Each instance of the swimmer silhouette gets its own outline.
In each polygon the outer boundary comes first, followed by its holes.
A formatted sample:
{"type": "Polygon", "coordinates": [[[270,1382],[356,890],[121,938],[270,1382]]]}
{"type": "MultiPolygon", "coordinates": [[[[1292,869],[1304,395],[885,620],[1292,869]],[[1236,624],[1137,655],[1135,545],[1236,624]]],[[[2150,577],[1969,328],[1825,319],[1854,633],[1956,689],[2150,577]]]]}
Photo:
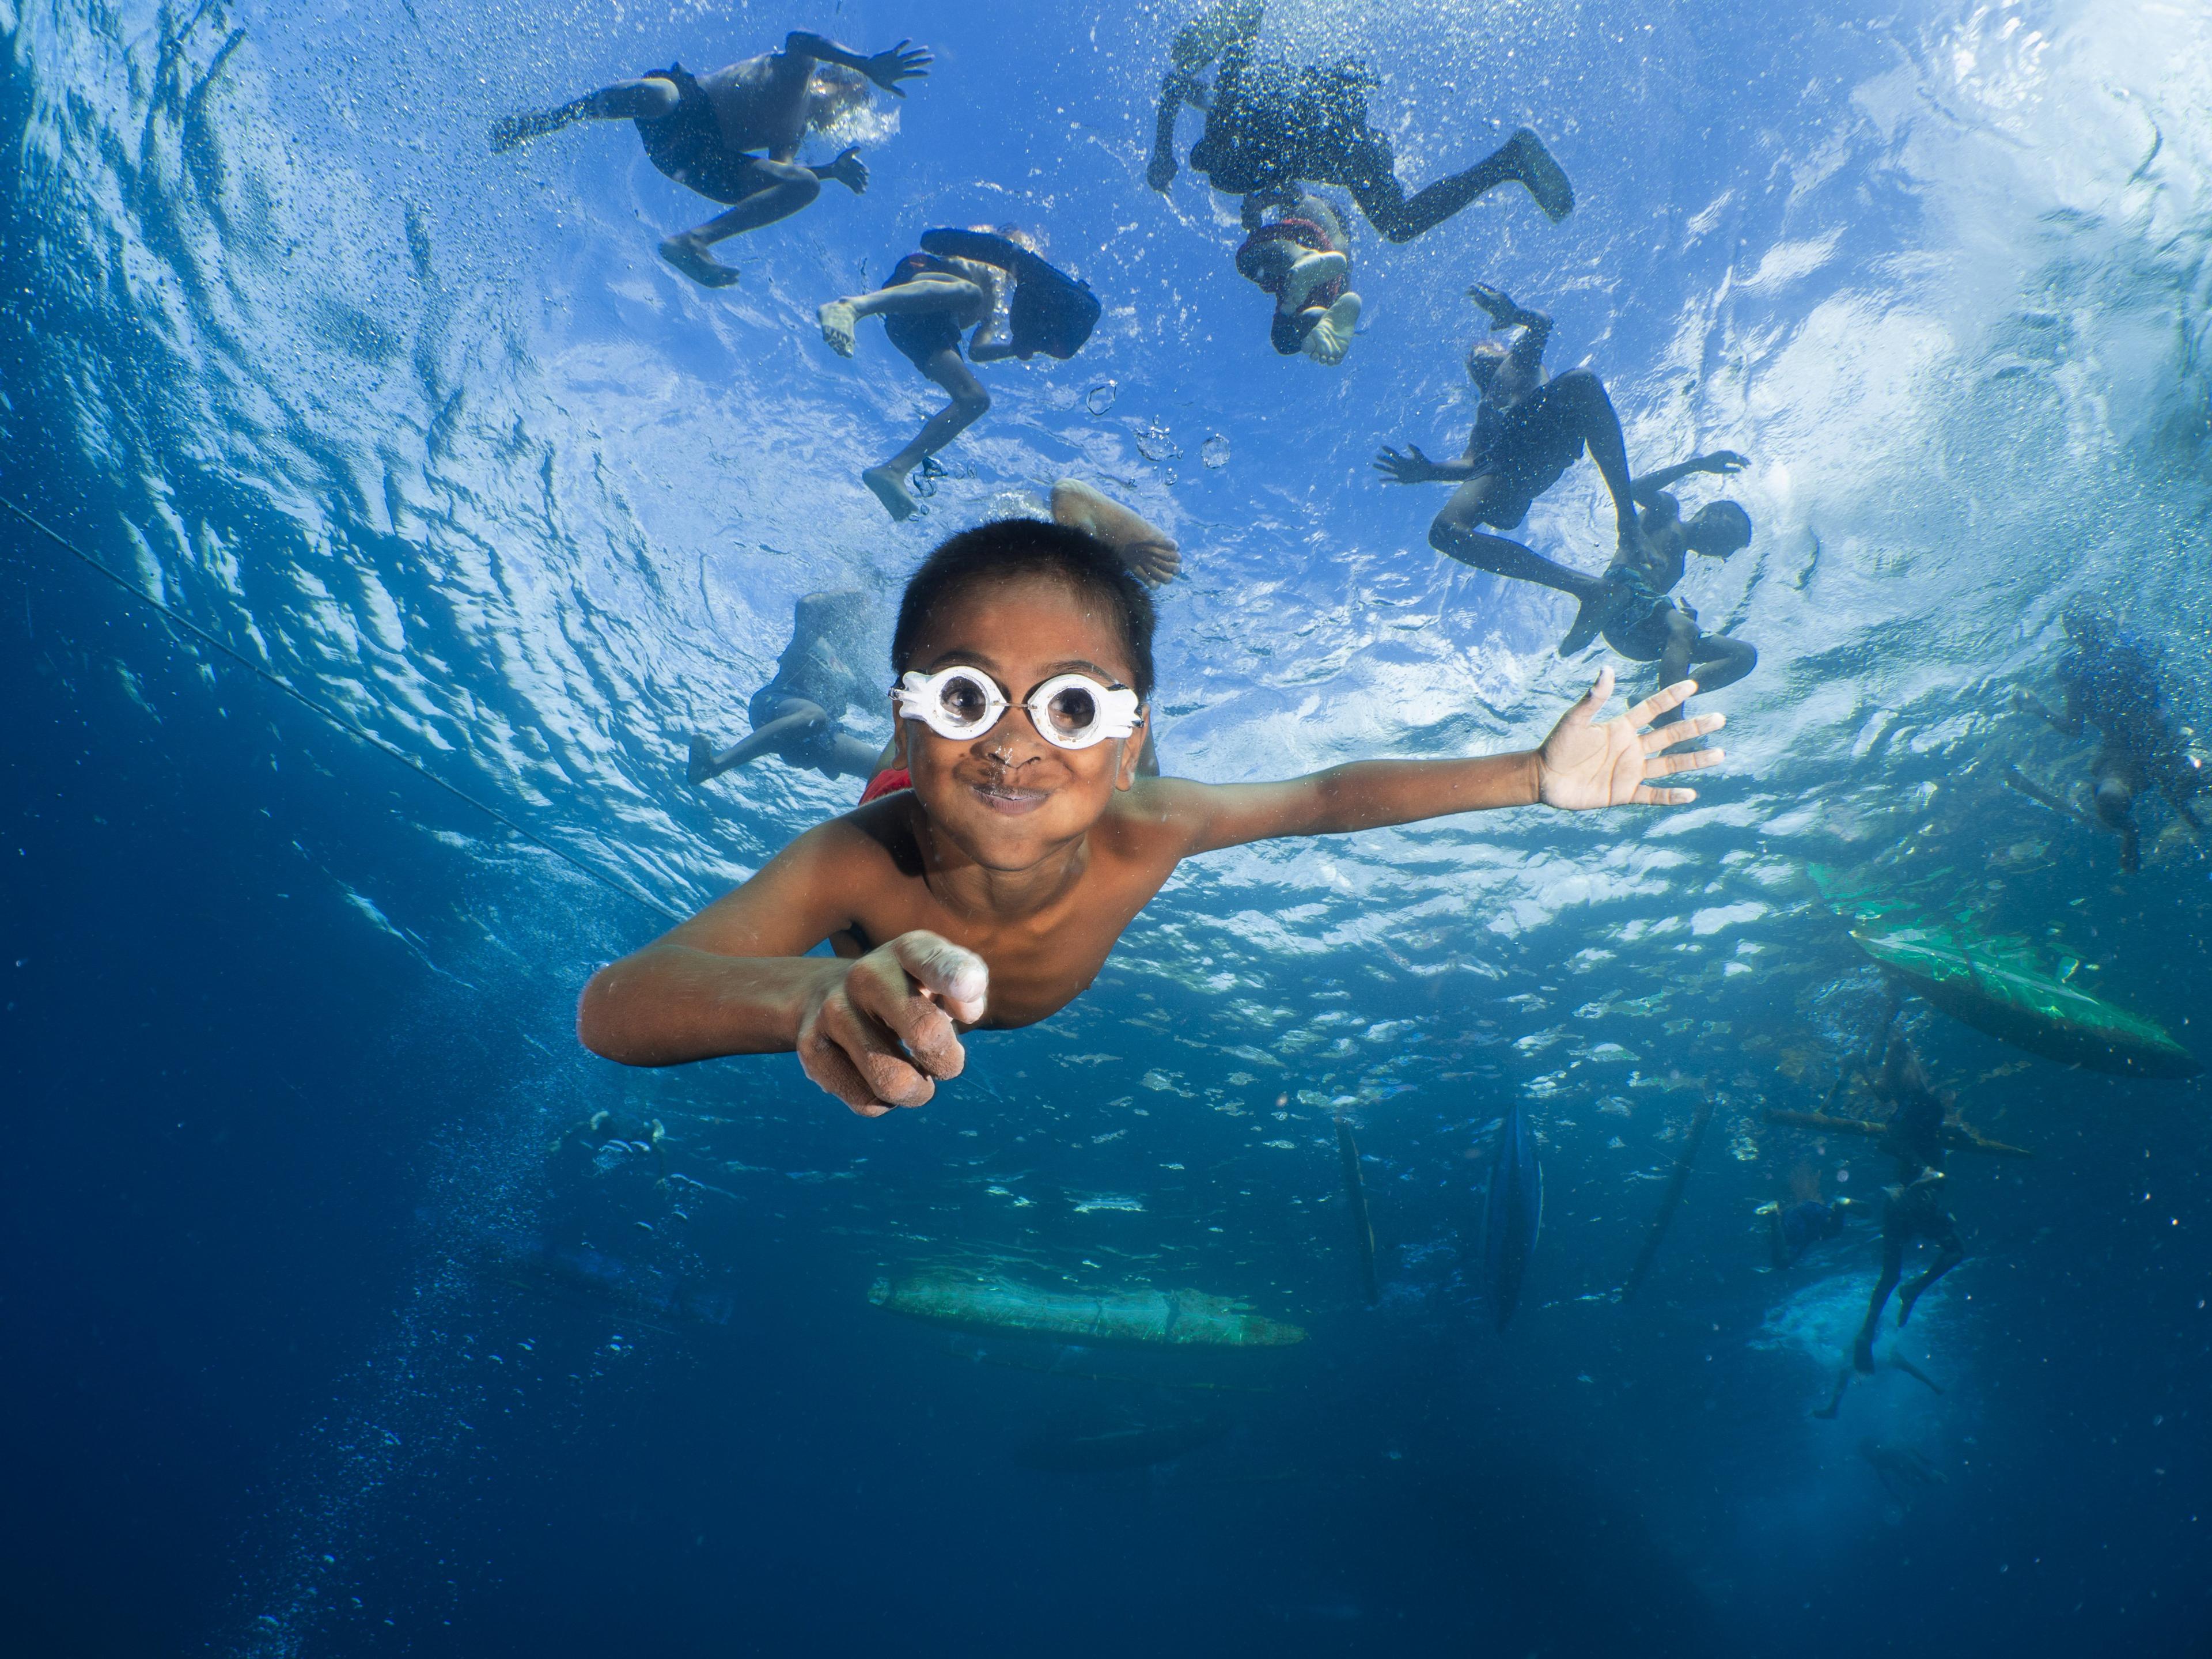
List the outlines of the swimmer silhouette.
{"type": "Polygon", "coordinates": [[[831,179],[859,194],[870,180],[855,148],[848,148],[824,167],[799,164],[795,158],[807,131],[828,127],[867,97],[867,82],[902,98],[902,81],[925,76],[932,54],[904,41],[884,52],[864,56],[812,33],[792,32],[780,52],[753,57],[696,77],[678,64],[599,89],[551,110],[504,118],[491,131],[491,149],[501,153],[581,120],[632,120],[653,165],[669,178],[728,208],[708,222],[662,240],[659,252],[669,264],[708,288],[736,283],[739,272],[711,257],[714,244],[787,217],[811,204],[831,179]]]}

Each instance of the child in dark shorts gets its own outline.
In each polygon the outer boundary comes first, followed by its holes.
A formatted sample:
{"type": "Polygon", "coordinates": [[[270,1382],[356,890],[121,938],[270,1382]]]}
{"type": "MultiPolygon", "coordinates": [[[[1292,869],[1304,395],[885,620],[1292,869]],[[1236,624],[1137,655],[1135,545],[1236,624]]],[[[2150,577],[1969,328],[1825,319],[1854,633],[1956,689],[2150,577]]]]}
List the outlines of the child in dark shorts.
{"type": "Polygon", "coordinates": [[[881,289],[824,303],[817,314],[825,341],[842,356],[854,356],[857,322],[866,315],[884,318],[888,341],[951,399],[898,453],[860,476],[895,520],[904,520],[918,510],[906,478],[990,410],[991,398],[968,365],[1036,355],[1072,356],[1087,337],[1099,309],[1086,288],[1042,260],[1036,240],[1015,226],[926,232],[923,240],[946,251],[916,251],[902,256],[881,289]],[[963,362],[961,335],[973,328],[963,362]]]}

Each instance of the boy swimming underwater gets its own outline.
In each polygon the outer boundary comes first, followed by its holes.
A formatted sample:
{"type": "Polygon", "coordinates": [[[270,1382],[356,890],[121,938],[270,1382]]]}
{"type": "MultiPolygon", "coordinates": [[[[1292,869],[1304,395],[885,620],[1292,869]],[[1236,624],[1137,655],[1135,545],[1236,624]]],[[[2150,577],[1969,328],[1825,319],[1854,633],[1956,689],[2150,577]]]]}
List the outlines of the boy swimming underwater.
{"type": "Polygon", "coordinates": [[[1026,1025],[1050,1016],[1090,986],[1121,933],[1184,857],[1272,837],[1346,833],[1478,810],[1540,803],[1565,810],[1687,803],[1693,793],[1648,781],[1718,763],[1722,750],[1663,756],[1659,750],[1720,728],[1719,714],[1641,732],[1696,689],[1683,681],[1610,721],[1593,722],[1612,690],[1607,671],[1535,750],[1464,760],[1360,762],[1285,782],[1218,787],[1137,775],[1153,682],[1152,600],[1121,557],[1094,537],[1069,526],[1012,519],[957,534],[931,554],[907,584],[893,640],[895,745],[913,783],[805,833],[744,884],[650,945],[595,974],[579,1002],[579,1037],[598,1054],[651,1066],[736,1054],[796,1050],[809,1078],[860,1115],[922,1104],[964,1065],[962,1029],[1026,1025]],[[805,956],[826,939],[836,958],[805,956]]]}

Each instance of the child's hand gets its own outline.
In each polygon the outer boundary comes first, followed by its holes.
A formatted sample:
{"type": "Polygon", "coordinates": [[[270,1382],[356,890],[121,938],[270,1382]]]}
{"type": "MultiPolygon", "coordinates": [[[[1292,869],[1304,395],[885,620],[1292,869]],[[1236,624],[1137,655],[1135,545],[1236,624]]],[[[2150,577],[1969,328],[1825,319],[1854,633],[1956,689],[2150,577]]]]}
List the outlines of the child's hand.
{"type": "Polygon", "coordinates": [[[1408,442],[1402,453],[1388,445],[1379,451],[1373,462],[1376,470],[1389,481],[1403,484],[1415,484],[1437,481],[1439,476],[1437,464],[1417,446],[1408,442]]]}
{"type": "Polygon", "coordinates": [[[920,1106],[933,1097],[935,1079],[956,1077],[965,1065],[954,1021],[973,1025],[984,1015],[988,968],[980,957],[933,933],[919,930],[901,935],[853,963],[805,1013],[799,1030],[796,1050],[807,1077],[863,1116],[881,1116],[895,1106],[920,1106]]]}
{"type": "Polygon", "coordinates": [[[902,40],[896,46],[867,57],[858,66],[862,73],[878,87],[903,99],[905,93],[899,82],[904,79],[924,77],[933,58],[927,49],[912,47],[910,41],[902,40]]]}
{"type": "Polygon", "coordinates": [[[1560,720],[1538,752],[1538,798],[1543,804],[1566,810],[1587,810],[1626,805],[1684,805],[1696,799],[1692,789],[1650,787],[1645,780],[1717,764],[1725,756],[1723,750],[1668,756],[1657,751],[1719,729],[1725,722],[1722,714],[1701,716],[1646,732],[1641,730],[1655,718],[1683,704],[1697,690],[1694,681],[1679,681],[1613,720],[1593,725],[1594,717],[1613,695],[1613,676],[1610,667],[1601,670],[1590,691],[1560,720]]]}
{"type": "Polygon", "coordinates": [[[870,176],[867,169],[860,158],[857,146],[846,148],[826,167],[817,170],[823,179],[834,179],[844,185],[855,194],[866,192],[870,176]]]}

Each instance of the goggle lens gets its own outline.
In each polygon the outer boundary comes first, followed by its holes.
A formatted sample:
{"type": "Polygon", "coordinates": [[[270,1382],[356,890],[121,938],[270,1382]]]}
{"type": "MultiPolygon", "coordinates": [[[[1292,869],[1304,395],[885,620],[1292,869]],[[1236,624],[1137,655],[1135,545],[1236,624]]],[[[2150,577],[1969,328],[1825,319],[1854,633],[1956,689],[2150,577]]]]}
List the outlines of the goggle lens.
{"type": "Polygon", "coordinates": [[[979,729],[991,714],[992,699],[987,688],[971,675],[957,674],[948,676],[939,690],[938,703],[945,721],[961,731],[979,729]]]}
{"type": "Polygon", "coordinates": [[[1066,686],[1055,692],[1047,702],[1047,714],[1053,734],[1064,740],[1079,739],[1098,723],[1097,699],[1089,685],[1066,686]]]}

